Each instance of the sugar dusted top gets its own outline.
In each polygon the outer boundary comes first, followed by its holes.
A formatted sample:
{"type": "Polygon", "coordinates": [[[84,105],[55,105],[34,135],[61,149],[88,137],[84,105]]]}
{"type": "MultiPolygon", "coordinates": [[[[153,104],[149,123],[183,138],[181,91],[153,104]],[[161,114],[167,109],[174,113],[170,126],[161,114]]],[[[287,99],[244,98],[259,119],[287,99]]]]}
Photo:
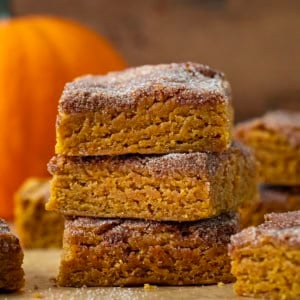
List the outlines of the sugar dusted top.
{"type": "Polygon", "coordinates": [[[279,213],[274,213],[265,215],[265,222],[257,227],[250,227],[245,229],[239,233],[231,237],[231,252],[234,248],[238,248],[250,245],[255,247],[267,242],[286,245],[295,248],[300,249],[300,211],[293,211],[295,212],[279,213]]]}
{"type": "Polygon", "coordinates": [[[68,156],[59,155],[52,158],[48,165],[48,170],[52,175],[63,174],[74,170],[74,167],[81,170],[86,168],[89,165],[95,168],[102,168],[104,165],[112,170],[123,168],[142,172],[146,170],[152,176],[158,178],[175,174],[182,174],[186,176],[192,176],[206,178],[211,176],[215,176],[220,166],[225,162],[229,162],[234,155],[240,157],[240,161],[244,160],[248,160],[248,167],[252,169],[254,175],[255,173],[255,160],[251,151],[243,145],[238,143],[234,143],[230,148],[219,154],[215,153],[198,152],[188,153],[174,153],[162,155],[150,155],[146,156],[136,155],[117,156],[113,157],[103,156],[87,156],[83,157],[75,156],[68,156]]]}
{"type": "Polygon", "coordinates": [[[174,232],[174,241],[185,239],[195,242],[200,239],[208,244],[212,244],[213,245],[218,243],[227,244],[230,236],[238,230],[239,219],[237,214],[232,212],[227,214],[222,214],[216,217],[190,222],[156,221],[136,219],[107,219],[97,218],[75,217],[66,217],[65,229],[66,235],[71,236],[76,239],[76,236],[91,234],[91,232],[95,232],[97,236],[101,235],[104,240],[108,240],[110,244],[117,243],[121,241],[126,242],[131,238],[140,235],[156,235],[161,232],[174,232]]]}
{"type": "Polygon", "coordinates": [[[59,111],[64,113],[93,112],[103,109],[113,107],[114,109],[135,106],[142,97],[153,96],[158,101],[163,101],[174,96],[179,103],[194,103],[196,104],[208,101],[230,101],[230,87],[223,74],[213,69],[208,66],[195,63],[173,63],[171,64],[149,65],[133,68],[118,72],[112,72],[102,76],[92,76],[90,75],[79,78],[72,82],[66,85],[59,104],[59,111]]]}
{"type": "MultiPolygon", "coordinates": [[[[108,167],[112,170],[127,168],[141,172],[148,172],[152,177],[159,178],[165,176],[169,176],[175,173],[180,173],[186,176],[192,176],[207,177],[210,175],[214,175],[222,159],[217,155],[210,153],[205,153],[196,152],[192,153],[174,153],[162,155],[150,155],[146,156],[136,155],[117,156],[113,157],[103,156],[87,156],[83,157],[69,156],[69,157],[60,155],[53,157],[48,164],[48,171],[53,175],[62,174],[75,167],[81,169],[90,166],[94,168],[99,168],[108,167]]],[[[219,155],[224,159],[230,155],[231,151],[228,150],[219,155]]]]}
{"type": "Polygon", "coordinates": [[[286,137],[290,144],[296,147],[300,147],[300,112],[283,110],[279,110],[273,111],[267,113],[263,116],[261,118],[257,118],[249,121],[244,122],[240,124],[236,127],[236,135],[238,136],[244,134],[242,133],[254,129],[261,130],[270,130],[278,133],[286,137]]]}
{"type": "Polygon", "coordinates": [[[18,238],[13,234],[12,234],[8,225],[4,220],[0,218],[0,255],[4,253],[11,253],[15,251],[21,251],[21,249],[18,238]]]}
{"type": "MultiPolygon", "coordinates": [[[[265,222],[262,226],[263,228],[268,229],[281,229],[294,228],[298,228],[300,231],[300,211],[293,211],[295,212],[279,213],[272,213],[265,215],[265,222]]],[[[300,235],[299,238],[300,240],[300,235]]]]}

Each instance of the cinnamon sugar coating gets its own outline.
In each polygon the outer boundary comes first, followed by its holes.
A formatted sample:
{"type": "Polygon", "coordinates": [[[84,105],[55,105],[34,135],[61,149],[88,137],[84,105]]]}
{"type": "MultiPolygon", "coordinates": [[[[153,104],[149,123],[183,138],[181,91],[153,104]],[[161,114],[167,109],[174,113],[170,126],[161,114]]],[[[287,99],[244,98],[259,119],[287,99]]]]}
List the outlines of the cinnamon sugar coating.
{"type": "MultiPolygon", "coordinates": [[[[266,215],[265,218],[265,223],[261,226],[265,229],[287,229],[291,228],[292,229],[297,229],[297,227],[300,231],[300,209],[299,211],[282,213],[271,213],[266,215]]],[[[299,234],[298,239],[300,242],[300,236],[299,234]]]]}
{"type": "Polygon", "coordinates": [[[159,222],[155,221],[110,219],[84,218],[67,218],[64,236],[64,249],[57,283],[62,286],[127,286],[148,284],[171,285],[188,285],[209,284],[221,282],[232,282],[234,278],[230,275],[230,263],[227,253],[227,248],[230,238],[238,229],[238,219],[235,213],[195,222],[159,222]]]}
{"type": "Polygon", "coordinates": [[[293,211],[295,212],[277,213],[273,213],[265,215],[265,222],[257,227],[250,227],[242,231],[231,238],[231,245],[233,248],[237,247],[243,247],[246,245],[259,246],[262,242],[267,240],[272,243],[276,243],[283,244],[290,247],[300,248],[300,211],[293,211]]]}
{"type": "Polygon", "coordinates": [[[0,292],[5,291],[14,291],[20,289],[24,284],[24,272],[21,266],[23,261],[23,252],[20,246],[18,238],[10,232],[10,230],[7,224],[4,220],[0,219],[0,292]]]}
{"type": "Polygon", "coordinates": [[[231,147],[231,148],[219,154],[206,152],[184,153],[172,153],[164,155],[147,155],[149,156],[135,155],[117,156],[113,157],[105,156],[87,156],[79,157],[56,156],[51,159],[48,165],[48,169],[51,175],[60,174],[64,174],[63,168],[70,160],[76,164],[86,166],[97,164],[101,165],[101,163],[108,161],[112,168],[124,165],[140,170],[144,169],[148,171],[150,175],[158,178],[166,175],[179,174],[183,174],[188,176],[203,177],[203,178],[216,175],[217,169],[222,162],[228,160],[233,153],[239,155],[249,160],[249,164],[253,170],[255,168],[253,155],[250,149],[235,141],[231,147]]]}
{"type": "Polygon", "coordinates": [[[144,66],[111,73],[103,76],[85,76],[67,84],[59,102],[59,109],[56,126],[57,141],[56,146],[56,154],[75,156],[119,155],[128,154],[162,154],[178,152],[196,152],[200,151],[221,152],[228,148],[232,140],[233,110],[231,100],[230,87],[223,74],[214,70],[207,66],[194,63],[175,63],[170,64],[151,66],[144,66]]]}
{"type": "Polygon", "coordinates": [[[132,107],[137,105],[140,98],[152,95],[159,97],[162,93],[172,98],[176,93],[178,102],[183,104],[198,103],[209,101],[218,101],[225,102],[230,101],[230,88],[228,82],[224,79],[224,74],[213,69],[206,65],[188,62],[189,63],[178,63],[154,65],[147,65],[116,72],[111,72],[106,75],[92,76],[86,76],[78,78],[73,82],[67,84],[60,100],[59,107],[59,111],[65,113],[94,112],[108,108],[119,108],[132,107]]]}
{"type": "Polygon", "coordinates": [[[267,113],[263,116],[261,118],[257,118],[249,121],[243,122],[237,126],[236,131],[238,136],[243,131],[254,129],[269,130],[277,133],[285,137],[292,147],[300,147],[300,112],[283,110],[278,110],[276,111],[272,111],[267,113]]]}

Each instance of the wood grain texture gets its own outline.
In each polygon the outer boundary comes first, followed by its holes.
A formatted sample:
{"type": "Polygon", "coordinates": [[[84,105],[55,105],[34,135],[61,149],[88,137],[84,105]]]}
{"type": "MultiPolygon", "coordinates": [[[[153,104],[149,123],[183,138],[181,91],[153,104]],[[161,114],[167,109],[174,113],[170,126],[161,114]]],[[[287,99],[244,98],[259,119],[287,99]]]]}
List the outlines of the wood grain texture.
{"type": "MultiPolygon", "coordinates": [[[[137,299],[150,300],[154,299],[161,300],[169,299],[180,300],[188,299],[191,300],[200,299],[207,300],[246,299],[239,297],[235,297],[231,284],[227,285],[219,286],[214,285],[210,286],[194,287],[159,287],[149,290],[142,288],[66,288],[56,287],[54,279],[58,269],[61,250],[30,250],[25,252],[24,267],[26,275],[26,285],[22,292],[11,294],[0,294],[0,299],[30,299],[34,298],[68,300],[67,299],[81,300],[86,299],[90,300],[94,299],[115,300],[139,300],[137,299]]],[[[249,300],[252,298],[247,298],[249,300]]]]}

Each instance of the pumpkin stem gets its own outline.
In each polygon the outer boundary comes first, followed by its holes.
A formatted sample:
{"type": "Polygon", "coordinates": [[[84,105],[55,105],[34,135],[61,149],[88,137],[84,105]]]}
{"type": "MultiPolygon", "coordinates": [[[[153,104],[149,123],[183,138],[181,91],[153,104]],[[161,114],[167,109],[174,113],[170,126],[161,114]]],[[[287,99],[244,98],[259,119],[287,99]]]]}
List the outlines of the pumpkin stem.
{"type": "Polygon", "coordinates": [[[11,17],[12,15],[11,4],[9,0],[0,0],[0,18],[4,18],[11,17]]]}

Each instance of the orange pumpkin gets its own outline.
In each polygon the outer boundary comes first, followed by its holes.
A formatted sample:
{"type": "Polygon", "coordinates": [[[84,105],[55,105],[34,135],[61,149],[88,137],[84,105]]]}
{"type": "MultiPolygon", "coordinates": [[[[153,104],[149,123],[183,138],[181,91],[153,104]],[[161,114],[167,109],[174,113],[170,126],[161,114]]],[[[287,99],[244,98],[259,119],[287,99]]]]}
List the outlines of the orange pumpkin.
{"type": "Polygon", "coordinates": [[[86,73],[95,74],[105,73],[109,71],[124,68],[125,64],[120,57],[106,41],[95,33],[73,22],[55,18],[42,17],[28,17],[5,20],[0,23],[0,139],[1,143],[0,154],[0,217],[11,218],[13,207],[12,195],[24,179],[29,176],[48,176],[46,165],[54,151],[55,137],[55,123],[58,99],[66,82],[71,80],[75,77],[86,73]]]}

